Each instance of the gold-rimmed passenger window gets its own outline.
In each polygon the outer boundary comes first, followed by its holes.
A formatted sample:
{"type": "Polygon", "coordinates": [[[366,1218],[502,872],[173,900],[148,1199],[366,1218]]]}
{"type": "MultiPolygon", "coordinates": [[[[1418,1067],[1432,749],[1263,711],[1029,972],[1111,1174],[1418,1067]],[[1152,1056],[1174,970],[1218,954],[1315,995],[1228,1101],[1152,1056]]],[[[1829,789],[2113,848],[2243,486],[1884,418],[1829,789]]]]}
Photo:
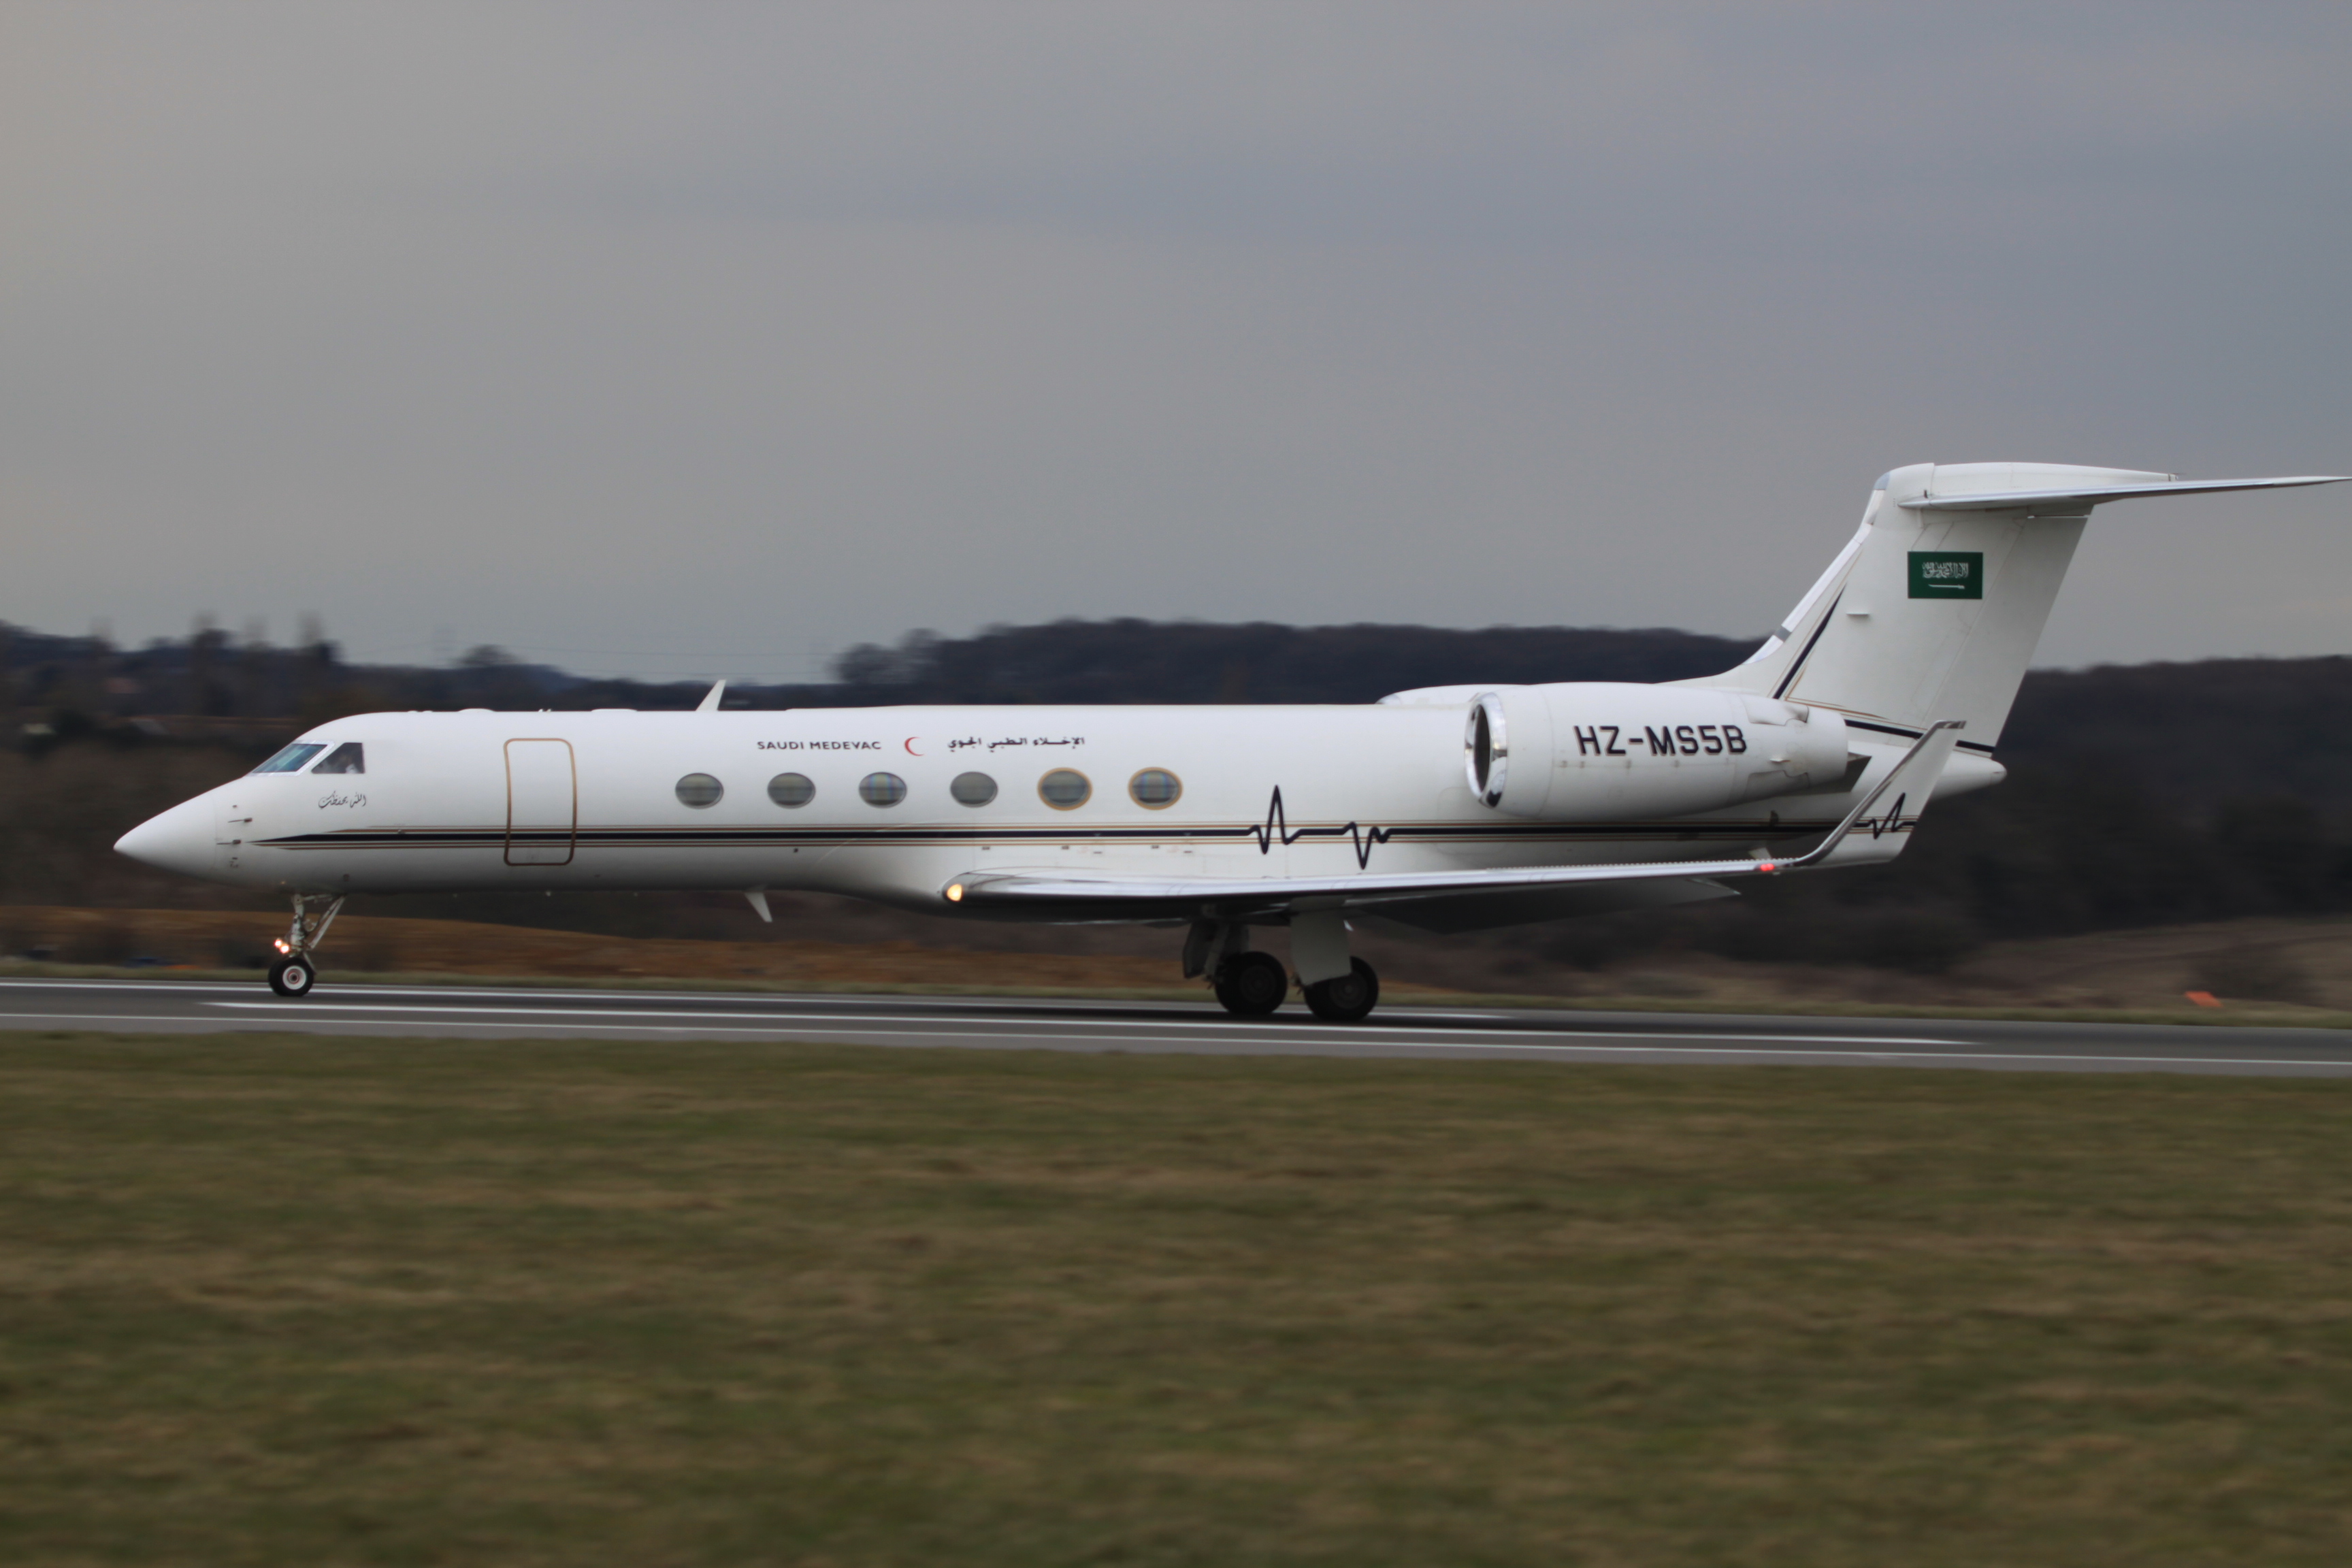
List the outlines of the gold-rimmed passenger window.
{"type": "Polygon", "coordinates": [[[814,800],[816,791],[814,782],[804,774],[794,773],[784,773],[772,777],[767,786],[767,793],[772,803],[782,807],[795,808],[804,806],[814,800]]]}
{"type": "Polygon", "coordinates": [[[963,805],[975,807],[991,804],[998,794],[998,785],[992,776],[978,772],[966,772],[956,776],[949,788],[953,799],[963,805]]]}
{"type": "Polygon", "coordinates": [[[692,773],[681,777],[675,787],[677,797],[682,804],[696,809],[707,808],[716,804],[723,797],[724,786],[716,777],[706,773],[692,773]]]}
{"type": "Polygon", "coordinates": [[[1091,783],[1084,774],[1070,769],[1055,769],[1045,774],[1039,782],[1038,794],[1045,803],[1057,810],[1071,810],[1082,805],[1091,797],[1091,783]]]}
{"type": "Polygon", "coordinates": [[[1182,783],[1171,771],[1157,768],[1147,768],[1137,773],[1129,781],[1129,793],[1135,803],[1148,809],[1163,809],[1175,804],[1181,796],[1182,783]]]}

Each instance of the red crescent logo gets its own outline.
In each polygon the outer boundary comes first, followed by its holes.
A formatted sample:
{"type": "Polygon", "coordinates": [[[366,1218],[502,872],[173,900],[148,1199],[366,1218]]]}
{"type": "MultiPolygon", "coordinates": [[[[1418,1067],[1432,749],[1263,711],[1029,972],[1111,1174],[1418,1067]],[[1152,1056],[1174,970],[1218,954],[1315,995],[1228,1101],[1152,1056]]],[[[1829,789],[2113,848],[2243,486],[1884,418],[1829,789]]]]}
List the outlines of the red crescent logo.
{"type": "Polygon", "coordinates": [[[907,738],[903,743],[909,755],[919,756],[923,754],[916,751],[913,745],[913,740],[919,738],[910,736],[907,738]]]}

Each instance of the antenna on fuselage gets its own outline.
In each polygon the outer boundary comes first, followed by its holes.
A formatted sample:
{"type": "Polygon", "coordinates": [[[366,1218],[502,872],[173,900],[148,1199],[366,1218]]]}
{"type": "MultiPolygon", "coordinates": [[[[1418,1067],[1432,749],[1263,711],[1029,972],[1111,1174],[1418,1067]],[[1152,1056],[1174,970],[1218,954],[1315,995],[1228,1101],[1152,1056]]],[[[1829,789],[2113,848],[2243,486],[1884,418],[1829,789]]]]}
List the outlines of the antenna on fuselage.
{"type": "Polygon", "coordinates": [[[709,690],[698,705],[696,711],[716,711],[719,710],[721,699],[728,682],[723,679],[715,682],[709,690]]]}

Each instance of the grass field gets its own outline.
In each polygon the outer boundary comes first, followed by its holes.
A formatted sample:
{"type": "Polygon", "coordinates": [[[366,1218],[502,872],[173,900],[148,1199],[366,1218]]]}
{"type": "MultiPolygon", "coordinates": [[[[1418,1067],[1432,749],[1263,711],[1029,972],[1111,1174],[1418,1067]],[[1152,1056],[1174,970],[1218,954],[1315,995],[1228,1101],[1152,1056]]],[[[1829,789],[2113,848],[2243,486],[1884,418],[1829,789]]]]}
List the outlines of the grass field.
{"type": "Polygon", "coordinates": [[[1819,1069],[1666,1069],[626,1044],[423,1043],[52,1036],[0,1037],[0,1561],[28,1563],[1643,1564],[2330,1563],[2352,1556],[2352,1086],[2305,1081],[1819,1069]]]}

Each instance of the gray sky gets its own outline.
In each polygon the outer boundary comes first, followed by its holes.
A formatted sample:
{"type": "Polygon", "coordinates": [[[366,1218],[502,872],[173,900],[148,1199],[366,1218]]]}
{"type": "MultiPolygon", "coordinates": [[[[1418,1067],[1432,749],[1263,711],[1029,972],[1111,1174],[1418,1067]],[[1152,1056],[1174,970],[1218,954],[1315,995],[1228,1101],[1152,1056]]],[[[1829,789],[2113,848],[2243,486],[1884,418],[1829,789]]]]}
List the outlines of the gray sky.
{"type": "MultiPolygon", "coordinates": [[[[1874,475],[1902,462],[2026,458],[2228,475],[2352,469],[2352,5],[2327,4],[1210,4],[110,5],[13,3],[0,23],[0,618],[68,632],[104,617],[122,641],[264,616],[280,641],[312,610],[356,657],[425,659],[488,640],[571,668],[664,676],[807,677],[848,643],[1069,616],[1770,628],[1850,532],[1874,475]]],[[[2352,635],[2352,485],[2336,490],[2108,508],[2095,523],[2042,648],[2042,663],[2348,650],[2352,635]]]]}

